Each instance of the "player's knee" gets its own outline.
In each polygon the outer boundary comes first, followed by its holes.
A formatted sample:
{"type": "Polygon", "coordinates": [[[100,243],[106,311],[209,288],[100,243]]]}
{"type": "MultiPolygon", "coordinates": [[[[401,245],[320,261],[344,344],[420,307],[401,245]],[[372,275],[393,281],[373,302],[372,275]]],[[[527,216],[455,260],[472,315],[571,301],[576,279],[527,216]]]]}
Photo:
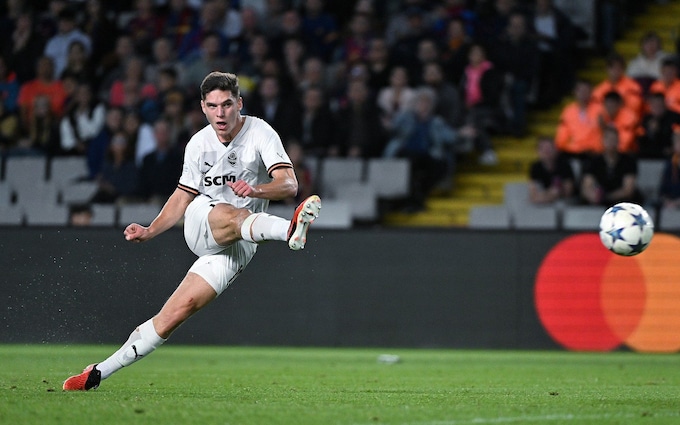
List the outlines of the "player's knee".
{"type": "Polygon", "coordinates": [[[251,214],[248,210],[240,208],[236,208],[228,204],[219,204],[214,207],[209,216],[210,225],[215,239],[218,244],[225,246],[237,241],[241,238],[241,226],[246,217],[251,214]]]}

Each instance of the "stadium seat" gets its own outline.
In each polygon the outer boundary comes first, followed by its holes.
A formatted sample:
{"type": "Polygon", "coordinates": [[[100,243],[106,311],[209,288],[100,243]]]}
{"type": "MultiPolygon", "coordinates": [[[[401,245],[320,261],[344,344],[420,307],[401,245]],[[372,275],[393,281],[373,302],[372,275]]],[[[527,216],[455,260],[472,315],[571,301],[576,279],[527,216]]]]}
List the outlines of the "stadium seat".
{"type": "Polygon", "coordinates": [[[145,226],[149,224],[153,221],[160,211],[161,207],[153,204],[127,204],[119,207],[119,215],[118,226],[125,227],[131,223],[138,223],[145,226]]]}
{"type": "Polygon", "coordinates": [[[599,224],[601,217],[606,208],[597,206],[566,206],[563,212],[562,228],[566,230],[584,230],[597,231],[599,228],[599,224]]]}
{"type": "Polygon", "coordinates": [[[7,158],[5,166],[5,176],[4,181],[8,183],[13,190],[18,191],[23,191],[23,189],[32,187],[35,182],[41,182],[45,181],[47,159],[45,157],[39,156],[31,156],[29,157],[11,157],[7,158]]]}
{"type": "Polygon", "coordinates": [[[642,193],[646,203],[653,202],[658,200],[661,178],[665,162],[659,159],[640,159],[638,162],[638,172],[637,179],[638,187],[642,193]]]}
{"type": "Polygon", "coordinates": [[[349,202],[342,200],[324,200],[322,202],[322,209],[318,217],[312,225],[314,228],[321,229],[347,229],[351,228],[353,223],[351,209],[349,202]]]}
{"type": "Polygon", "coordinates": [[[34,181],[30,187],[24,187],[22,190],[16,189],[17,204],[22,208],[24,212],[28,213],[32,210],[48,209],[53,206],[57,206],[58,202],[58,192],[55,185],[53,183],[44,181],[34,181]]]}
{"type": "Polygon", "coordinates": [[[86,182],[74,182],[66,183],[61,188],[61,202],[66,205],[70,204],[87,203],[90,201],[97,190],[98,186],[95,182],[86,182]]]}
{"type": "Polygon", "coordinates": [[[505,206],[514,214],[515,214],[525,208],[532,206],[529,200],[529,182],[509,182],[504,184],[503,191],[503,197],[505,206]]]}
{"type": "Polygon", "coordinates": [[[519,229],[540,229],[549,230],[558,228],[558,207],[551,205],[547,205],[543,206],[526,206],[523,208],[512,213],[512,220],[514,228],[519,229]]]}
{"type": "Polygon", "coordinates": [[[675,231],[680,230],[680,210],[672,208],[664,208],[660,211],[657,225],[660,230],[667,231],[675,231]]]}
{"type": "Polygon", "coordinates": [[[373,221],[377,219],[378,215],[378,203],[375,189],[371,185],[363,183],[353,183],[351,184],[343,185],[336,188],[336,193],[335,200],[345,200],[350,206],[351,215],[353,219],[363,221],[373,221]]]}
{"type": "Polygon", "coordinates": [[[75,157],[55,157],[50,162],[50,166],[49,181],[50,181],[56,184],[57,188],[62,189],[64,186],[88,177],[88,172],[86,158],[74,156],[75,157]]]}
{"type": "Polygon", "coordinates": [[[336,195],[335,191],[340,186],[352,183],[358,183],[362,181],[364,168],[364,160],[359,158],[325,158],[320,165],[320,194],[322,198],[332,198],[336,195]]]}
{"type": "Polygon", "coordinates": [[[410,193],[410,164],[407,159],[399,158],[390,159],[384,158],[374,158],[368,160],[366,182],[374,188],[377,196],[383,199],[397,199],[407,197],[410,193]]]}
{"type": "Polygon", "coordinates": [[[24,209],[27,224],[31,226],[48,226],[52,225],[57,226],[64,226],[68,224],[69,214],[68,208],[64,206],[53,204],[55,205],[46,204],[39,208],[34,208],[24,209]]]}
{"type": "Polygon", "coordinates": [[[112,204],[94,204],[91,206],[92,210],[91,226],[114,226],[116,223],[116,206],[112,204]]]}
{"type": "Polygon", "coordinates": [[[1,206],[10,205],[12,201],[13,194],[9,184],[1,180],[0,185],[0,204],[1,206]]]}
{"type": "Polygon", "coordinates": [[[477,229],[509,229],[511,224],[511,217],[510,212],[506,206],[475,206],[470,211],[468,228],[477,229]]]}
{"type": "Polygon", "coordinates": [[[23,223],[24,215],[21,207],[16,205],[4,204],[0,204],[0,225],[22,225],[23,223]]]}

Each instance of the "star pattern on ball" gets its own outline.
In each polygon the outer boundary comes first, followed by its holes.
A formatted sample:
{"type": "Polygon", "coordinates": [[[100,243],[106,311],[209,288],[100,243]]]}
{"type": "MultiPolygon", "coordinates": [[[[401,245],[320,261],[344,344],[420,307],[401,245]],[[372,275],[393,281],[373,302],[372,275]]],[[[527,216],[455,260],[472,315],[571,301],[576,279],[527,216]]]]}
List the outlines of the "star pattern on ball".
{"type": "Polygon", "coordinates": [[[607,232],[612,238],[614,242],[618,240],[624,240],[622,233],[625,228],[615,228],[607,232]]]}
{"type": "Polygon", "coordinates": [[[637,253],[642,251],[647,245],[647,243],[645,243],[641,240],[640,240],[635,244],[630,244],[630,248],[631,248],[633,253],[637,253]]]}
{"type": "Polygon", "coordinates": [[[635,225],[643,229],[646,224],[647,226],[647,220],[642,216],[644,215],[637,213],[639,214],[631,214],[635,221],[635,225]]]}
{"type": "Polygon", "coordinates": [[[611,213],[614,214],[620,211],[624,211],[626,209],[618,205],[615,205],[611,207],[611,213]]]}

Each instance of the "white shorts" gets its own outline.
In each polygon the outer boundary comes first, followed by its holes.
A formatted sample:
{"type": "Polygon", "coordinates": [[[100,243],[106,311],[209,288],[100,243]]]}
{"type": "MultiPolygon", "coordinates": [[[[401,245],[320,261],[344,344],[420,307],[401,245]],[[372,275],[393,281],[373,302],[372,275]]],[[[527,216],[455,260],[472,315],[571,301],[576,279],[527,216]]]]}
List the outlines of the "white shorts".
{"type": "Polygon", "coordinates": [[[213,236],[208,221],[208,216],[214,205],[226,202],[212,199],[210,197],[199,195],[190,203],[185,213],[184,232],[185,240],[190,249],[199,257],[188,271],[199,274],[219,295],[231,284],[250,261],[256,252],[258,245],[249,241],[240,240],[228,246],[218,245],[213,236]]]}

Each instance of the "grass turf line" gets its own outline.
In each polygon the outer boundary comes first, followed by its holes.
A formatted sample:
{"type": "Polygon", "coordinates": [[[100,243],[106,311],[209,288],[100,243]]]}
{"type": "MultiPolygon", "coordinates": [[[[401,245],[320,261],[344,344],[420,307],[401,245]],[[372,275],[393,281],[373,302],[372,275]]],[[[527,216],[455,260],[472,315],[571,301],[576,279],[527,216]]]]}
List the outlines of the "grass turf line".
{"type": "Polygon", "coordinates": [[[431,425],[492,424],[680,424],[680,368],[678,355],[649,355],[625,352],[600,354],[559,352],[380,349],[278,348],[262,347],[193,347],[168,344],[138,363],[117,373],[96,390],[88,392],[65,392],[60,389],[63,380],[92,362],[102,360],[116,348],[107,346],[0,345],[0,424],[228,424],[363,425],[376,424],[431,425]],[[376,358],[383,353],[398,354],[402,360],[396,364],[380,364],[376,358]]]}

